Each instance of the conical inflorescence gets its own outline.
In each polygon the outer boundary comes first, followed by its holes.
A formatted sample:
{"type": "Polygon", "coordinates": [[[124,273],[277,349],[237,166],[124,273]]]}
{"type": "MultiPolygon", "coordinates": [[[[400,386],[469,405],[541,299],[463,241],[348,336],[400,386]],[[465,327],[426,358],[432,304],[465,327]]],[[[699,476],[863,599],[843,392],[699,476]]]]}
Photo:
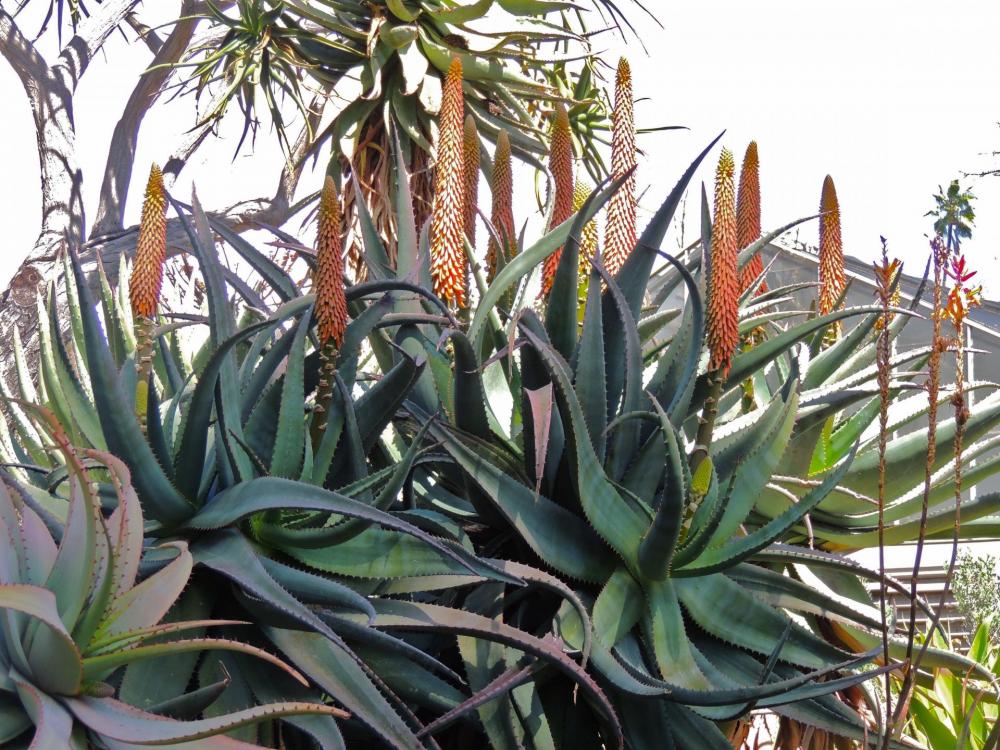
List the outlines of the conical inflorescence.
{"type": "Polygon", "coordinates": [[[475,249],[476,228],[480,163],[480,142],[477,127],[472,116],[468,115],[464,121],[463,144],[463,181],[465,202],[464,221],[464,230],[471,246],[475,249]]]}
{"type": "Polygon", "coordinates": [[[728,375],[733,355],[740,341],[738,322],[738,311],[740,292],[737,264],[737,228],[734,180],[735,165],[732,153],[727,149],[723,149],[718,163],[715,186],[715,197],[711,244],[711,264],[708,295],[709,300],[707,314],[707,339],[710,351],[709,370],[720,370],[723,376],[728,375]]]}
{"type": "Polygon", "coordinates": [[[164,264],[166,257],[166,194],[162,174],[158,166],[152,164],[142,208],[136,252],[129,281],[129,295],[133,314],[138,318],[151,318],[155,316],[161,292],[164,264]]]}
{"type": "Polygon", "coordinates": [[[444,82],[439,122],[439,137],[432,213],[429,234],[431,258],[431,273],[435,293],[453,307],[465,307],[467,302],[467,285],[466,257],[464,247],[465,218],[464,143],[464,102],[462,88],[462,65],[457,57],[452,60],[444,82]]]}
{"type": "Polygon", "coordinates": [[[345,292],[343,249],[343,238],[341,232],[341,207],[333,177],[327,176],[322,190],[318,215],[316,247],[316,263],[313,282],[313,290],[315,294],[315,314],[320,345],[325,347],[332,342],[337,348],[341,347],[348,320],[348,315],[345,292]]]}
{"type": "Polygon", "coordinates": [[[823,184],[820,207],[822,214],[820,218],[819,253],[819,274],[820,288],[818,305],[820,314],[827,314],[835,310],[846,286],[839,206],[835,185],[829,174],[823,184]]]}
{"type": "MultiPolygon", "coordinates": [[[[739,185],[737,196],[737,247],[741,251],[761,237],[761,208],[758,147],[756,141],[751,141],[746,150],[740,174],[739,185]]],[[[755,253],[740,271],[740,282],[741,294],[764,272],[763,261],[759,253],[755,253]]],[[[758,294],[767,290],[766,283],[762,283],[757,292],[758,294]]]]}
{"type": "MultiPolygon", "coordinates": [[[[550,231],[564,222],[572,216],[573,206],[574,181],[572,136],[567,111],[560,102],[555,108],[552,128],[549,161],[549,168],[552,174],[554,183],[554,196],[553,209],[548,228],[550,231]]],[[[543,267],[542,294],[547,296],[551,288],[562,251],[561,247],[547,257],[543,267]]]]}
{"type": "MultiPolygon", "coordinates": [[[[610,275],[616,275],[635,246],[636,242],[636,182],[634,170],[611,198],[608,209],[603,258],[610,275]]],[[[629,63],[625,58],[621,58],[617,70],[614,107],[612,113],[612,178],[617,179],[634,169],[636,162],[636,135],[634,122],[632,81],[629,63]]]]}
{"type": "Polygon", "coordinates": [[[513,214],[513,176],[510,143],[507,130],[501,130],[497,138],[493,164],[491,184],[492,199],[491,222],[500,239],[504,244],[503,252],[496,241],[491,236],[487,256],[487,280],[492,281],[496,274],[500,258],[512,256],[516,250],[515,229],[513,214]]]}
{"type": "MultiPolygon", "coordinates": [[[[591,261],[595,256],[598,245],[598,228],[596,219],[592,219],[584,226],[581,237],[579,262],[581,277],[586,278],[589,273],[591,261]]],[[[573,212],[578,213],[592,193],[592,188],[582,180],[576,180],[574,191],[573,212]]]]}
{"type": "Polygon", "coordinates": [[[135,360],[137,364],[135,402],[136,415],[144,430],[146,425],[149,387],[152,371],[154,320],[160,300],[166,254],[166,194],[161,169],[154,163],[150,170],[142,209],[135,257],[129,280],[129,298],[135,322],[136,347],[135,360]]]}

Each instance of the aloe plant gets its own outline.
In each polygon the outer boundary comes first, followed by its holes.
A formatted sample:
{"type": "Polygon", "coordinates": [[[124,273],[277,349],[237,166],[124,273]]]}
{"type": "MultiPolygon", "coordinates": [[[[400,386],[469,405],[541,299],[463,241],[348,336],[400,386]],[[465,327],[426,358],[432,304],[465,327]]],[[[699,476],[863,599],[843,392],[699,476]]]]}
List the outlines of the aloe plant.
{"type": "Polygon", "coordinates": [[[207,629],[237,628],[248,623],[231,620],[162,620],[188,584],[195,560],[184,541],[166,541],[154,547],[144,547],[142,510],[124,463],[109,454],[91,450],[75,452],[52,413],[24,403],[25,411],[49,429],[67,470],[62,483],[66,502],[59,511],[37,505],[31,494],[9,476],[0,476],[0,521],[6,541],[0,555],[0,614],[2,618],[0,699],[4,708],[0,722],[0,741],[5,747],[84,748],[93,747],[124,748],[175,743],[179,747],[227,748],[252,746],[236,743],[222,735],[246,725],[282,719],[304,727],[348,716],[344,711],[318,702],[289,700],[201,716],[203,710],[223,691],[229,681],[206,684],[159,705],[139,706],[126,701],[120,677],[150,659],[183,659],[210,651],[206,664],[222,653],[251,658],[265,674],[277,673],[304,686],[305,679],[273,654],[240,641],[204,635],[207,629]],[[105,517],[95,479],[104,474],[117,500],[114,511],[105,517]],[[156,557],[158,570],[139,580],[140,569],[156,557]]]}

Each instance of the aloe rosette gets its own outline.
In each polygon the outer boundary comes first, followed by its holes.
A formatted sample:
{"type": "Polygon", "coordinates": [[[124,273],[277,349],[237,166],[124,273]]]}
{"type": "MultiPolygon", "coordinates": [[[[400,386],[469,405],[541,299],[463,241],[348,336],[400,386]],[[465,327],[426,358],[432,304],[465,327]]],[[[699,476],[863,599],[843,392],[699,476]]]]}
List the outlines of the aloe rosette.
{"type": "Polygon", "coordinates": [[[168,744],[177,747],[223,748],[258,747],[222,735],[245,726],[282,720],[305,727],[348,716],[344,711],[318,702],[288,700],[229,711],[201,712],[223,692],[228,682],[206,684],[157,705],[137,705],[127,700],[130,670],[151,659],[183,659],[210,651],[205,663],[222,653],[253,659],[263,674],[278,675],[304,687],[306,679],[269,652],[236,640],[205,635],[206,630],[238,629],[248,623],[230,620],[163,620],[188,584],[195,561],[184,541],[169,541],[155,547],[144,547],[142,511],[125,466],[113,456],[96,451],[74,452],[52,414],[26,403],[23,410],[50,429],[66,468],[64,516],[57,516],[51,505],[43,507],[11,477],[0,477],[0,522],[6,542],[0,553],[0,656],[5,670],[0,680],[0,741],[5,747],[74,748],[129,748],[168,744]],[[113,512],[105,516],[95,477],[104,474],[118,501],[113,512]],[[156,571],[140,579],[140,571],[153,557],[157,558],[156,571]]]}

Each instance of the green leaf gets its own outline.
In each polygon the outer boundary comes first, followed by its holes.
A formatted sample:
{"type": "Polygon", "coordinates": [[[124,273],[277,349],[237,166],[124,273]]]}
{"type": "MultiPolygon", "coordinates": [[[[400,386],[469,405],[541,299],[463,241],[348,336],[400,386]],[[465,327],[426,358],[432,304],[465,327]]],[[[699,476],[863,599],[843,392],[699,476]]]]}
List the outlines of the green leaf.
{"type": "Polygon", "coordinates": [[[47,589],[35,586],[16,584],[0,584],[0,609],[8,609],[23,613],[42,623],[53,637],[47,641],[51,649],[49,653],[33,655],[30,659],[31,681],[47,692],[71,695],[80,689],[82,678],[82,668],[79,653],[59,615],[54,594],[47,589]]]}
{"type": "Polygon", "coordinates": [[[340,710],[319,703],[282,703],[253,707],[222,716],[184,722],[145,712],[111,698],[98,698],[85,696],[80,698],[65,698],[65,705],[79,721],[101,735],[121,741],[142,744],[154,742],[158,744],[199,741],[199,746],[209,750],[213,745],[205,739],[243,726],[288,716],[314,713],[335,716],[344,715],[340,710]]]}
{"type": "Polygon", "coordinates": [[[612,648],[639,621],[645,606],[643,590],[624,567],[618,567],[605,584],[595,602],[593,614],[593,631],[600,642],[608,648],[612,648]]]}
{"type": "Polygon", "coordinates": [[[282,386],[282,392],[275,440],[271,458],[270,473],[275,476],[290,478],[297,478],[301,472],[306,438],[306,429],[304,413],[305,403],[304,368],[306,339],[310,323],[310,315],[307,311],[299,322],[287,361],[282,386]]]}
{"type": "Polygon", "coordinates": [[[122,392],[114,362],[98,321],[88,286],[75,250],[71,249],[75,278],[81,300],[83,326],[94,401],[109,450],[127,463],[140,498],[144,502],[143,511],[148,518],[175,525],[191,514],[193,508],[166,475],[144,437],[128,400],[122,392]]]}

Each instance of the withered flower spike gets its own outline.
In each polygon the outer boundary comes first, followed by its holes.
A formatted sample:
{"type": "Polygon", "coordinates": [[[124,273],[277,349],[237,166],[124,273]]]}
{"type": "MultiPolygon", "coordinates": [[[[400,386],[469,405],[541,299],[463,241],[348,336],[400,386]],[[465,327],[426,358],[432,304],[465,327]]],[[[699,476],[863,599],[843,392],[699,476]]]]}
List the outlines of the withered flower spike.
{"type": "MultiPolygon", "coordinates": [[[[761,237],[761,206],[758,147],[756,141],[751,141],[746,150],[741,170],[737,198],[737,246],[741,251],[761,237]]],[[[763,261],[759,253],[755,253],[741,270],[740,279],[741,294],[765,271],[763,261]]],[[[759,294],[767,290],[766,283],[762,283],[757,292],[759,294]]]]}
{"type": "MultiPolygon", "coordinates": [[[[636,242],[636,180],[634,170],[611,198],[609,203],[603,256],[610,274],[616,275],[635,246],[636,242]]],[[[614,108],[612,112],[612,178],[617,179],[636,166],[636,136],[634,118],[632,81],[629,63],[625,58],[621,58],[617,70],[614,108]]]]}
{"type": "Polygon", "coordinates": [[[823,182],[820,210],[823,214],[820,218],[819,261],[819,278],[820,284],[819,311],[822,316],[834,311],[846,285],[840,218],[840,210],[835,185],[829,174],[823,182]]]}
{"type": "MultiPolygon", "coordinates": [[[[555,108],[550,145],[549,168],[553,176],[555,193],[552,215],[548,228],[550,231],[564,222],[572,216],[574,187],[573,164],[573,144],[568,115],[563,103],[558,103],[555,108]]],[[[551,288],[562,251],[562,246],[546,258],[543,270],[542,295],[547,296],[551,288]]]]}
{"type": "Polygon", "coordinates": [[[164,264],[166,256],[166,193],[160,168],[154,163],[150,170],[142,209],[135,257],[129,282],[130,286],[129,295],[133,312],[136,317],[151,318],[155,316],[161,292],[164,264]]]}
{"type": "Polygon", "coordinates": [[[463,122],[464,106],[462,87],[462,64],[456,56],[451,63],[444,82],[439,122],[439,136],[432,215],[429,233],[431,257],[431,271],[435,294],[455,307],[465,307],[467,278],[464,246],[465,196],[463,157],[464,126],[463,122]]]}
{"type": "MultiPolygon", "coordinates": [[[[510,141],[506,130],[501,130],[498,137],[494,158],[491,184],[492,194],[492,202],[491,223],[502,241],[506,244],[507,253],[512,254],[516,251],[515,228],[512,207],[513,178],[510,141]]],[[[499,247],[491,237],[487,257],[488,280],[492,281],[497,271],[499,247]]]]}
{"type": "Polygon", "coordinates": [[[343,239],[341,232],[341,208],[333,178],[326,176],[319,205],[316,247],[317,257],[314,279],[315,309],[319,339],[321,344],[332,342],[339,348],[342,344],[348,320],[344,278],[343,239]]]}
{"type": "Polygon", "coordinates": [[[740,291],[737,267],[736,214],[734,180],[735,165],[732,153],[724,148],[720,156],[716,174],[714,211],[711,247],[711,269],[709,283],[709,302],[707,314],[707,338],[710,351],[710,370],[720,370],[723,376],[727,376],[730,369],[732,358],[740,340],[738,324],[738,311],[740,291]]]}

